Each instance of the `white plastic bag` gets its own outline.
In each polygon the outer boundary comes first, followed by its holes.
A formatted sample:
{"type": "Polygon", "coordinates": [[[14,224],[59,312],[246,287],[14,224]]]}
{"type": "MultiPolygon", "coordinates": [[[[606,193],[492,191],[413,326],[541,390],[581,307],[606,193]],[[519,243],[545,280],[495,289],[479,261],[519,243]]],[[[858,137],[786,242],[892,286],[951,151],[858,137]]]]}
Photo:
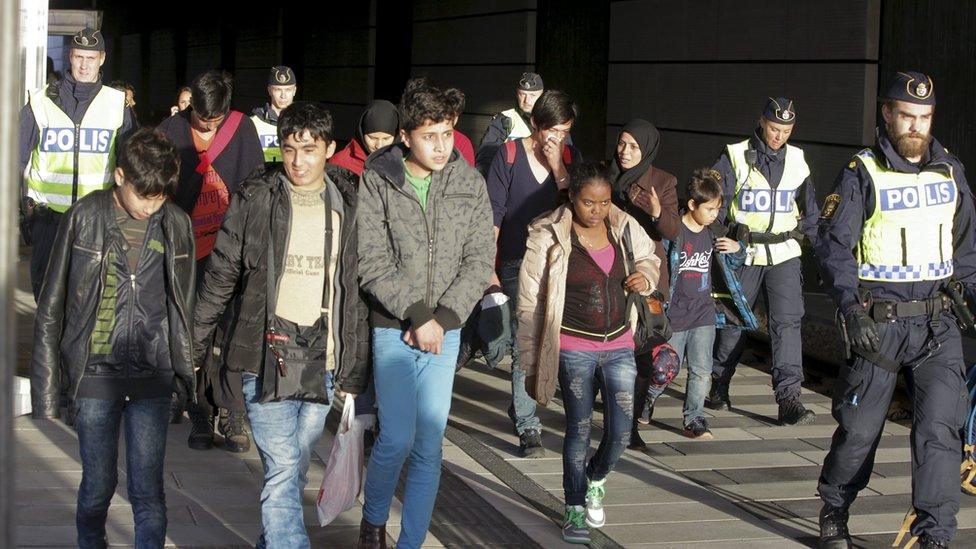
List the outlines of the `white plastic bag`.
{"type": "Polygon", "coordinates": [[[337,516],[355,505],[362,486],[364,466],[364,449],[363,445],[364,423],[355,420],[355,408],[353,396],[346,394],[343,412],[330,454],[325,473],[317,499],[317,510],[320,526],[325,526],[334,520],[337,516]]]}

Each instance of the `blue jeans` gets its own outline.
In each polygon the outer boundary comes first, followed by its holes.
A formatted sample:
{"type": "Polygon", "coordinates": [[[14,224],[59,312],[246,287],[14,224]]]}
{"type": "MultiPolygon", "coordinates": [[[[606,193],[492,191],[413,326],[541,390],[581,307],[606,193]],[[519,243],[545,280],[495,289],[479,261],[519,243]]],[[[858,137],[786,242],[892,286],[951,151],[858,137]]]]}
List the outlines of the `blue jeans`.
{"type": "MultiPolygon", "coordinates": [[[[264,473],[264,483],[261,495],[262,523],[263,532],[257,543],[258,548],[302,549],[311,546],[303,520],[302,494],[307,482],[307,476],[312,448],[322,435],[329,406],[321,403],[297,400],[260,403],[261,389],[257,375],[245,373],[243,377],[243,392],[254,441],[261,457],[264,473]]],[[[330,401],[332,397],[332,372],[327,372],[323,378],[330,401]]]]}
{"type": "Polygon", "coordinates": [[[400,549],[419,548],[426,536],[439,484],[443,438],[450,408],[456,362],[460,343],[460,330],[452,330],[445,333],[441,354],[437,355],[421,351],[403,343],[401,329],[372,328],[374,382],[381,428],[370,457],[365,479],[363,517],[369,524],[382,525],[387,522],[391,503],[403,464],[409,454],[410,460],[403,495],[402,528],[396,547],[400,549]]]}
{"type": "Polygon", "coordinates": [[[633,417],[633,403],[636,368],[633,349],[619,349],[611,351],[592,352],[576,351],[560,351],[558,376],[566,417],[566,430],[563,447],[563,486],[566,505],[584,505],[588,479],[598,481],[606,477],[630,442],[630,434],[633,417]],[[587,463],[586,458],[590,443],[591,420],[594,402],[594,384],[599,382],[604,404],[604,426],[602,439],[595,453],[587,463]]]}
{"type": "MultiPolygon", "coordinates": [[[[512,314],[512,375],[511,379],[512,391],[512,402],[509,408],[508,413],[518,435],[522,434],[527,430],[541,431],[541,422],[536,414],[536,401],[527,394],[525,387],[526,372],[520,368],[519,354],[516,337],[518,331],[516,314],[512,314]]],[[[499,278],[504,292],[511,302],[513,311],[517,310],[517,303],[519,284],[519,273],[522,259],[502,262],[498,270],[499,278]]]]}
{"type": "MultiPolygon", "coordinates": [[[[688,368],[685,400],[683,410],[683,422],[685,426],[689,425],[693,419],[704,416],[704,401],[710,389],[712,369],[712,356],[716,330],[715,326],[711,325],[673,333],[669,343],[676,350],[679,360],[679,364],[687,358],[688,368]]],[[[649,399],[652,403],[664,392],[664,388],[649,387],[648,392],[649,399]]]]}
{"type": "Polygon", "coordinates": [[[117,468],[120,426],[124,429],[126,452],[126,473],[128,498],[132,507],[135,525],[135,548],[163,548],[166,535],[167,522],[163,480],[163,466],[169,415],[170,397],[132,400],[107,400],[91,398],[81,398],[76,401],[75,428],[78,434],[83,471],[77,499],[76,523],[78,534],[77,542],[80,549],[107,547],[105,527],[109,506],[117,485],[118,472],[117,468]]]}

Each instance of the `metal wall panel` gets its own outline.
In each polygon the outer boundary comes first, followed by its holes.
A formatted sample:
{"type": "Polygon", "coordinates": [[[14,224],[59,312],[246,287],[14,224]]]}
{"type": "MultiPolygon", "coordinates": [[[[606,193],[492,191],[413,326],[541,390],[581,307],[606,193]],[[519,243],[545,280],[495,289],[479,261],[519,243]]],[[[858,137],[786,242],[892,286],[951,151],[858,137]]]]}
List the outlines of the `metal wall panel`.
{"type": "Polygon", "coordinates": [[[439,19],[511,11],[535,10],[537,0],[415,0],[413,3],[414,21],[439,19]]]}
{"type": "Polygon", "coordinates": [[[412,59],[413,65],[445,64],[470,65],[498,63],[535,63],[535,11],[480,15],[463,18],[414,23],[412,59]]]}

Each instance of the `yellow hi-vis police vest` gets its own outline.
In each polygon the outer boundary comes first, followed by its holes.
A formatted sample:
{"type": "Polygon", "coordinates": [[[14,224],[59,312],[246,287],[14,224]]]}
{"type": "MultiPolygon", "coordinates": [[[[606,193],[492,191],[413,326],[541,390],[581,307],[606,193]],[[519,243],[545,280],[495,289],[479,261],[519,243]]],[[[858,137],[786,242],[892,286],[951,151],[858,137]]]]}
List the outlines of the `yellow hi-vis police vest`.
{"type": "Polygon", "coordinates": [[[510,129],[506,141],[510,141],[527,137],[531,135],[532,131],[518,111],[513,108],[502,112],[501,114],[507,117],[510,121],[510,129]]]}
{"type": "Polygon", "coordinates": [[[941,280],[953,274],[953,250],[952,227],[956,208],[957,188],[951,167],[943,165],[940,171],[927,170],[914,174],[890,170],[876,158],[869,148],[856,155],[872,179],[875,197],[874,213],[863,225],[861,238],[856,251],[858,262],[858,277],[863,280],[896,282],[905,281],[941,280]]]}
{"type": "Polygon", "coordinates": [[[32,154],[26,176],[28,196],[38,203],[58,212],[65,212],[75,201],[92,192],[110,187],[114,182],[113,174],[116,160],[115,146],[118,130],[123,124],[125,97],[124,93],[103,85],[91,102],[80,124],[75,124],[46,94],[46,87],[30,94],[29,103],[38,128],[38,144],[32,154]]]}
{"type": "MultiPolygon", "coordinates": [[[[786,144],[784,172],[778,187],[774,190],[759,170],[748,165],[745,154],[749,147],[749,139],[726,146],[736,179],[735,192],[729,206],[729,217],[736,222],[747,226],[754,232],[784,233],[794,230],[798,226],[799,212],[795,200],[797,190],[811,173],[805,161],[803,150],[786,144]]],[[[795,238],[781,243],[750,245],[747,251],[747,264],[764,266],[778,264],[801,255],[800,244],[795,238]]]]}
{"type": "Polygon", "coordinates": [[[260,144],[263,150],[265,162],[281,162],[282,158],[277,130],[277,126],[268,123],[258,116],[254,114],[251,118],[255,125],[257,132],[260,144]]]}

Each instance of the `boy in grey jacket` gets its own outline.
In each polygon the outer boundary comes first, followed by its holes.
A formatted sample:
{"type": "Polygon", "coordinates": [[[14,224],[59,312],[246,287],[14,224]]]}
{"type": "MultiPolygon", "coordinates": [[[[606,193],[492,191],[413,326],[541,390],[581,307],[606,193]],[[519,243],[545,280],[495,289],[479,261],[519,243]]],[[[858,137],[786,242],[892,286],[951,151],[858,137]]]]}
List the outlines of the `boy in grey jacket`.
{"type": "Polygon", "coordinates": [[[461,325],[489,282],[494,254],[491,211],[483,178],[454,151],[452,90],[441,90],[421,81],[409,82],[401,100],[402,142],[378,150],[367,160],[359,188],[359,272],[362,290],[369,296],[374,377],[381,430],[370,457],[365,484],[365,501],[359,547],[380,547],[385,545],[385,523],[403,462],[408,454],[412,456],[404,492],[402,528],[397,547],[420,547],[425,538],[439,482],[443,434],[449,412],[461,325]]]}

